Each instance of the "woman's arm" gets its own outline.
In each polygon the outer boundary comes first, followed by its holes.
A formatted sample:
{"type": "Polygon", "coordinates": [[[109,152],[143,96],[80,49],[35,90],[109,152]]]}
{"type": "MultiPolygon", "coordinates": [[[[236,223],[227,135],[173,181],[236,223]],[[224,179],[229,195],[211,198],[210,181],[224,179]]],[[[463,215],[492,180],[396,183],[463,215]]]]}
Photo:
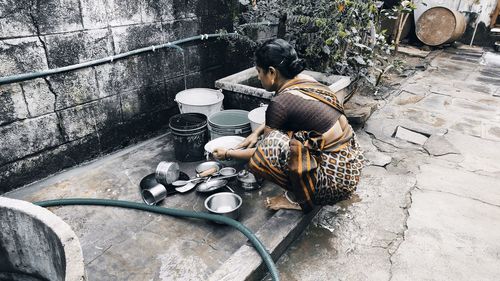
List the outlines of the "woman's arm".
{"type": "Polygon", "coordinates": [[[238,149],[240,150],[231,149],[219,148],[215,148],[212,154],[215,158],[219,160],[228,160],[234,158],[234,159],[249,160],[255,152],[256,148],[238,149]]]}
{"type": "Polygon", "coordinates": [[[273,129],[263,124],[257,128],[254,132],[241,143],[233,149],[219,148],[215,148],[212,154],[216,159],[223,160],[234,158],[236,159],[249,160],[255,152],[256,148],[252,147],[257,143],[258,136],[264,133],[265,134],[273,130],[273,129]]]}
{"type": "Polygon", "coordinates": [[[264,132],[266,127],[265,124],[262,124],[251,134],[243,141],[239,144],[233,149],[228,149],[220,147],[219,148],[215,148],[212,154],[216,159],[223,160],[234,158],[239,159],[245,160],[249,160],[254,153],[256,148],[253,148],[257,142],[260,135],[264,132]]]}

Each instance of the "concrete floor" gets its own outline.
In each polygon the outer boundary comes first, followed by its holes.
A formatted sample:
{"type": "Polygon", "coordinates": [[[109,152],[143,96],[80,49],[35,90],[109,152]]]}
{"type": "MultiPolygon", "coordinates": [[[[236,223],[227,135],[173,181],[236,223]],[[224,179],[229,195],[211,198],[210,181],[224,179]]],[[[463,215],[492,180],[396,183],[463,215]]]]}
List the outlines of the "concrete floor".
{"type": "MultiPolygon", "coordinates": [[[[180,219],[143,212],[112,207],[88,206],[51,207],[50,210],[67,222],[79,237],[83,251],[88,280],[205,280],[239,249],[247,243],[246,237],[230,227],[204,221],[180,219]]],[[[70,170],[4,195],[12,198],[21,199],[32,202],[51,199],[68,198],[105,198],[141,202],[139,183],[143,177],[153,172],[160,161],[175,161],[170,133],[103,158],[87,165],[70,170]]],[[[250,192],[239,190],[233,182],[233,188],[243,199],[240,221],[253,231],[258,231],[275,213],[264,208],[264,197],[279,193],[279,187],[267,182],[261,190],[250,192]]],[[[188,193],[171,195],[162,202],[160,206],[205,212],[204,200],[208,195],[198,193],[194,190],[188,193]]],[[[180,163],[181,170],[194,177],[196,163],[180,163]]]]}
{"type": "Polygon", "coordinates": [[[436,56],[430,63],[429,68],[402,82],[400,86],[370,119],[358,137],[370,163],[364,170],[356,196],[353,200],[322,209],[313,222],[280,259],[278,263],[283,280],[470,280],[499,280],[500,273],[500,55],[482,52],[480,48],[464,49],[448,49],[436,56]],[[402,126],[430,137],[422,146],[394,137],[397,126],[402,126]]]}
{"type": "MultiPolygon", "coordinates": [[[[495,55],[476,49],[447,49],[433,58],[428,68],[402,82],[358,133],[358,138],[369,161],[355,196],[350,200],[322,209],[313,221],[278,261],[278,266],[283,280],[498,280],[500,271],[500,160],[500,59],[495,55]],[[395,136],[398,125],[410,129],[409,134],[395,136]],[[414,136],[411,132],[423,133],[414,136]]],[[[50,208],[71,225],[79,237],[82,244],[89,280],[222,280],[211,275],[233,265],[245,266],[249,260],[230,258],[235,256],[246,257],[246,239],[234,230],[200,221],[189,221],[114,208],[88,207],[50,208]]],[[[140,179],[153,171],[158,161],[173,160],[172,145],[166,135],[83,167],[72,170],[6,195],[31,201],[70,197],[96,197],[140,201],[138,186],[140,179]]],[[[270,232],[269,221],[276,217],[291,218],[264,210],[263,197],[279,192],[275,186],[269,185],[259,192],[244,194],[242,221],[253,230],[266,228],[276,240],[281,234],[270,232]]],[[[193,193],[168,197],[163,206],[202,211],[203,196],[193,193]]],[[[192,170],[192,165],[182,167],[187,171],[192,170]]]]}

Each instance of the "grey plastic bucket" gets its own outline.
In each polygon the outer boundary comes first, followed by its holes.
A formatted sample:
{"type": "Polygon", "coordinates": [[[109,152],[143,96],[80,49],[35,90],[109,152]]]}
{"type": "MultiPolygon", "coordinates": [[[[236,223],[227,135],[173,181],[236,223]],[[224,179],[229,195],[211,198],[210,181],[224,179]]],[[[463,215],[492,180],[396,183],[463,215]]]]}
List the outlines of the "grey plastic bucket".
{"type": "Polygon", "coordinates": [[[214,113],[208,118],[208,125],[211,139],[215,139],[219,137],[226,136],[240,136],[245,137],[249,135],[252,131],[249,118],[248,120],[248,111],[242,110],[226,110],[214,113]]]}

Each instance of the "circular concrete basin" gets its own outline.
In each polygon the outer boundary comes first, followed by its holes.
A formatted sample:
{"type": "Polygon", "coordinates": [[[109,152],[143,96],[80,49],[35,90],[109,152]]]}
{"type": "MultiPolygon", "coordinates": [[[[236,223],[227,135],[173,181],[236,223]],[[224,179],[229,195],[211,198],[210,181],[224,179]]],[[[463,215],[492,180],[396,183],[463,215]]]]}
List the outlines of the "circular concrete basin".
{"type": "Polygon", "coordinates": [[[72,281],[86,281],[82,252],[78,238],[68,225],[53,213],[43,208],[25,201],[12,199],[0,196],[0,280],[10,280],[17,281],[24,280],[33,281],[37,280],[72,281]]]}

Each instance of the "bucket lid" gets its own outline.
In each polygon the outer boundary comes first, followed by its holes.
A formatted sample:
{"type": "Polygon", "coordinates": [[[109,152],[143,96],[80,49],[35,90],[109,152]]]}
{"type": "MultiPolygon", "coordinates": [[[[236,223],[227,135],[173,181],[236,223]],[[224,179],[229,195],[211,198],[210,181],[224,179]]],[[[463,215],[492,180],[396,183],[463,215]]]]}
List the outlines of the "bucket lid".
{"type": "Polygon", "coordinates": [[[178,129],[185,130],[194,129],[205,126],[207,122],[207,118],[204,114],[198,113],[181,113],[183,114],[179,114],[172,116],[169,120],[169,127],[172,129],[178,129]]]}
{"type": "Polygon", "coordinates": [[[198,106],[212,105],[220,102],[224,99],[224,95],[220,91],[212,89],[206,88],[194,88],[190,89],[186,89],[176,94],[175,101],[180,102],[178,103],[184,104],[198,106]]]}
{"type": "Polygon", "coordinates": [[[226,110],[214,113],[208,118],[208,122],[211,127],[220,128],[242,128],[250,126],[250,121],[248,118],[248,111],[242,110],[226,110]]]}

